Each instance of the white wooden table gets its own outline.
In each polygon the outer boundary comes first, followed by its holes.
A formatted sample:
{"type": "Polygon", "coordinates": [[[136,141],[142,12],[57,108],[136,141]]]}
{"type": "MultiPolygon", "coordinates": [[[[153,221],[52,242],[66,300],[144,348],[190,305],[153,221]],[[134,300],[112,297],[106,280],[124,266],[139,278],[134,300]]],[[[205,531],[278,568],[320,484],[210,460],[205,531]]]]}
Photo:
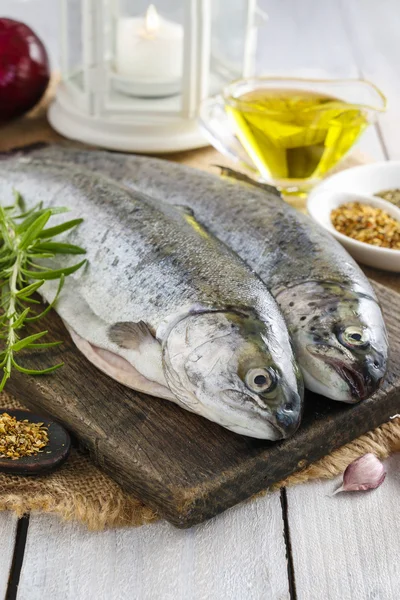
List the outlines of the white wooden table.
{"type": "MultiPolygon", "coordinates": [[[[54,517],[39,514],[18,522],[12,514],[0,513],[0,599],[37,600],[281,600],[393,600],[400,597],[400,520],[399,516],[400,480],[400,455],[387,460],[388,475],[384,485],[374,492],[330,497],[338,482],[311,483],[273,494],[230,510],[212,521],[187,531],[179,531],[164,522],[136,529],[89,533],[77,525],[61,523],[54,517]]],[[[388,95],[389,110],[363,138],[360,148],[376,159],[400,159],[400,3],[396,0],[263,0],[258,3],[268,12],[270,19],[260,37],[259,72],[339,77],[364,77],[373,81],[388,95]]],[[[32,24],[44,38],[52,52],[56,48],[55,0],[2,0],[0,8],[3,15],[21,19],[32,24]]]]}

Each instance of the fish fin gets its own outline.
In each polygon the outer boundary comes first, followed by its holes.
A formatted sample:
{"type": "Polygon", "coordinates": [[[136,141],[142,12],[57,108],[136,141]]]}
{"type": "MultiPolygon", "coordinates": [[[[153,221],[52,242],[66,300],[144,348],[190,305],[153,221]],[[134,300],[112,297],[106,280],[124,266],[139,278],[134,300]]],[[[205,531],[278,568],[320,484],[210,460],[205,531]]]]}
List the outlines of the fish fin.
{"type": "Polygon", "coordinates": [[[121,356],[115,354],[111,351],[92,344],[80,336],[71,328],[66,324],[67,329],[69,332],[73,341],[80,352],[93,364],[99,369],[116,381],[132,389],[161,398],[165,398],[172,401],[176,402],[176,398],[167,386],[166,381],[158,381],[150,379],[138,371],[134,366],[121,356]]]}
{"type": "Polygon", "coordinates": [[[120,347],[126,349],[137,350],[142,343],[148,341],[159,343],[155,338],[148,325],[144,321],[134,322],[126,321],[128,322],[118,322],[110,326],[108,332],[109,339],[120,347]]]}
{"type": "Polygon", "coordinates": [[[174,207],[180,211],[182,213],[188,215],[192,217],[195,217],[194,211],[188,206],[186,205],[182,205],[174,204],[174,207]]]}
{"type": "Polygon", "coordinates": [[[277,196],[281,199],[281,195],[277,188],[271,185],[257,181],[247,175],[225,166],[214,165],[219,168],[221,172],[221,176],[238,180],[259,188],[267,192],[277,196]]]}

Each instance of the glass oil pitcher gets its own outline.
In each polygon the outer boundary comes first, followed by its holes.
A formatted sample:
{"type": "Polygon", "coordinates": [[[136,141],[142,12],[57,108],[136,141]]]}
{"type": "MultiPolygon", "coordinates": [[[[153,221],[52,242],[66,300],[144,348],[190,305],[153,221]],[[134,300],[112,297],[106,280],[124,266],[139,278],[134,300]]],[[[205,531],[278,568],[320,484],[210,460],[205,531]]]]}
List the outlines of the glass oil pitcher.
{"type": "Polygon", "coordinates": [[[246,166],[259,180],[273,183],[284,195],[304,197],[310,189],[333,167],[345,156],[369,124],[373,123],[377,113],[386,110],[386,99],[376,86],[364,80],[313,80],[290,78],[264,78],[260,77],[236,81],[225,87],[222,94],[204,100],[200,112],[200,121],[209,140],[218,150],[246,166]]]}

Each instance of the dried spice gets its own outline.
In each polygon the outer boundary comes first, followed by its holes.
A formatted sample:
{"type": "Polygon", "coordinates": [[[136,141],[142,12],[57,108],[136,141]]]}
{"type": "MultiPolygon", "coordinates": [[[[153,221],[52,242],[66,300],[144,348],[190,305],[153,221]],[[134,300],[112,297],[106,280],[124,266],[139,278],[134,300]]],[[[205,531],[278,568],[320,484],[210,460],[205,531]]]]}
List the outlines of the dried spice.
{"type": "Polygon", "coordinates": [[[0,458],[8,458],[15,460],[27,456],[35,455],[43,450],[49,441],[48,434],[48,428],[42,423],[31,423],[27,419],[20,421],[6,413],[0,415],[0,458]]]}
{"type": "Polygon", "coordinates": [[[395,219],[381,209],[368,205],[357,202],[350,202],[342,205],[335,209],[331,213],[331,221],[336,230],[345,235],[359,241],[377,246],[400,250],[400,222],[395,219]]]}
{"type": "Polygon", "coordinates": [[[400,189],[394,188],[396,189],[391,189],[382,191],[378,193],[375,193],[375,195],[387,201],[388,201],[397,206],[400,207],[400,189]]]}

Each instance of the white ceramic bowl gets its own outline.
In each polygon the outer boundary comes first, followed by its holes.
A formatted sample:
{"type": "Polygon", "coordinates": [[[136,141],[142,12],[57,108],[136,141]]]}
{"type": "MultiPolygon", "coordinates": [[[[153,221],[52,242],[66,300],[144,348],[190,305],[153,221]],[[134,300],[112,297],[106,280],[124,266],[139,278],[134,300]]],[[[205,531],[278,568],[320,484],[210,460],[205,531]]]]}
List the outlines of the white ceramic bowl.
{"type": "Polygon", "coordinates": [[[327,178],[310,193],[307,203],[307,209],[310,216],[330,232],[348,251],[357,261],[369,266],[389,271],[400,272],[400,250],[378,247],[355,240],[338,232],[333,226],[330,219],[330,214],[333,209],[346,202],[357,200],[380,208],[395,218],[400,221],[400,209],[391,203],[377,197],[371,197],[376,193],[386,190],[400,187],[400,162],[390,161],[359,166],[344,171],[327,178]],[[369,196],[367,199],[362,196],[369,196]]]}

